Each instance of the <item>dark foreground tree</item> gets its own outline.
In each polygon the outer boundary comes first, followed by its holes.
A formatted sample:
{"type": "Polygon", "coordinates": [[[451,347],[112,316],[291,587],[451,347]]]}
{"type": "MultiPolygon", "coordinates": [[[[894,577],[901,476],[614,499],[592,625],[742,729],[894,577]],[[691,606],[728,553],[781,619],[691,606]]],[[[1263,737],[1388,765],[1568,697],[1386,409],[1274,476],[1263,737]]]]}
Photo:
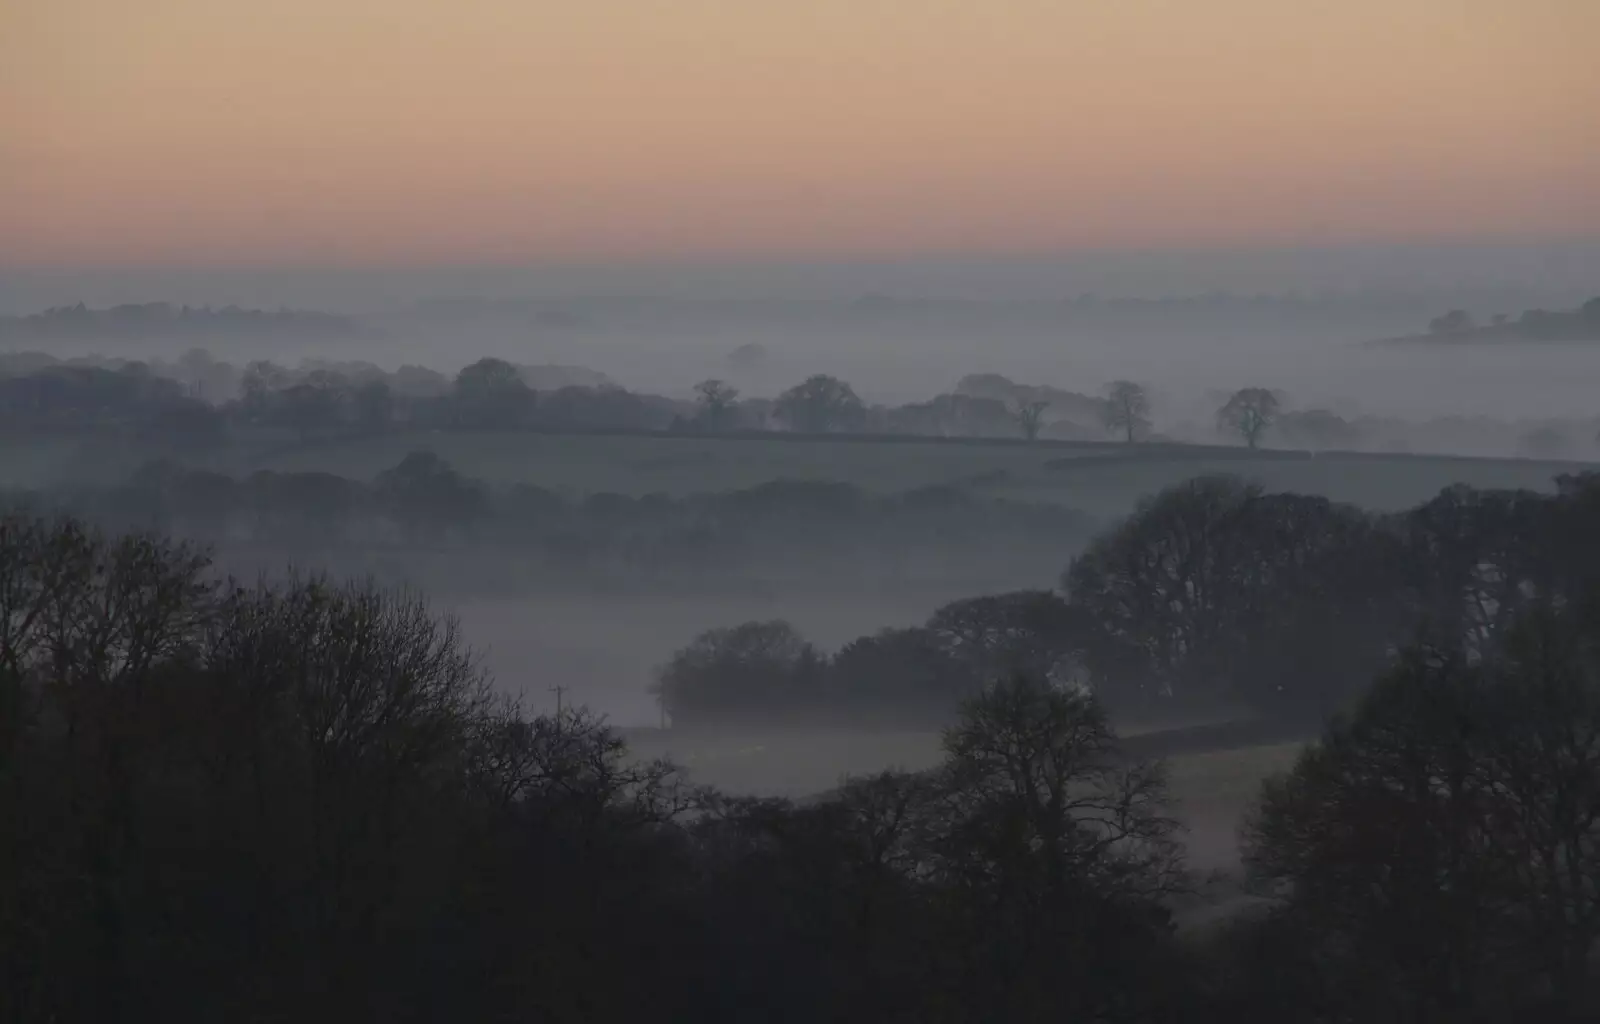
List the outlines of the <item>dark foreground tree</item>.
{"type": "Polygon", "coordinates": [[[934,873],[944,891],[943,924],[955,933],[948,939],[950,996],[965,1020],[1138,1020],[1159,1004],[1159,984],[1140,992],[1134,980],[1158,956],[1168,924],[1165,900],[1187,886],[1176,822],[1168,814],[1164,766],[1122,755],[1102,708],[1090,697],[1016,675],[963,704],[959,721],[945,736],[946,763],[941,770],[943,793],[933,828],[934,873]]]}
{"type": "Polygon", "coordinates": [[[919,776],[894,772],[848,781],[823,799],[798,807],[783,801],[718,801],[694,832],[729,870],[709,933],[721,937],[713,958],[722,967],[711,986],[737,1004],[753,1000],[772,1007],[764,1016],[785,1021],[1143,1021],[1174,1020],[1177,973],[1164,899],[1185,886],[1175,823],[1167,816],[1162,768],[1125,757],[1093,700],[1018,676],[969,699],[944,741],[946,760],[933,771],[919,776]]]}
{"type": "Polygon", "coordinates": [[[1279,900],[1278,925],[1298,936],[1343,1020],[1481,1020],[1484,1012],[1600,1010],[1594,960],[1600,949],[1600,640],[1594,607],[1529,611],[1516,625],[1501,652],[1483,660],[1455,650],[1418,649],[1378,684],[1350,719],[1337,722],[1286,776],[1268,782],[1244,833],[1246,863],[1256,883],[1279,900]]]}

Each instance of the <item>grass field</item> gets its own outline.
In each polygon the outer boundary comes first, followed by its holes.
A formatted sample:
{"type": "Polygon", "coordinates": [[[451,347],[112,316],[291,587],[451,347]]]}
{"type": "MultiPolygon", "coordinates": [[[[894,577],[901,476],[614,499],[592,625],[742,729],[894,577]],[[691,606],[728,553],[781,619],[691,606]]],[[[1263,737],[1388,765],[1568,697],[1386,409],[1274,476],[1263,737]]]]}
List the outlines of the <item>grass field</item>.
{"type": "MultiPolygon", "coordinates": [[[[1123,514],[1142,496],[1201,473],[1231,472],[1257,480],[1270,489],[1319,494],[1384,510],[1409,506],[1458,481],[1482,487],[1549,488],[1554,476],[1583,466],[1574,462],[1391,454],[1281,452],[1205,446],[979,442],[929,439],[823,439],[759,436],[708,438],[649,435],[482,432],[401,432],[382,436],[302,444],[268,439],[240,442],[222,451],[179,460],[240,476],[256,470],[318,471],[367,480],[414,450],[430,448],[469,476],[499,484],[532,483],[576,496],[600,492],[684,494],[742,488],[777,479],[838,480],[883,493],[934,485],[958,486],[979,494],[1064,504],[1101,517],[1123,514]]],[[[12,437],[0,440],[0,483],[15,486],[116,479],[163,452],[134,440],[12,437]]]]}
{"type": "MultiPolygon", "coordinates": [[[[641,729],[629,734],[630,747],[639,757],[670,756],[686,767],[694,779],[740,795],[769,795],[799,798],[826,791],[847,775],[865,775],[892,768],[916,771],[931,768],[941,759],[938,734],[932,731],[884,733],[838,731],[755,734],[695,739],[641,729]]],[[[1237,865],[1236,829],[1243,814],[1265,777],[1290,767],[1302,744],[1287,742],[1183,754],[1168,759],[1176,813],[1187,829],[1186,843],[1193,866],[1202,870],[1228,870],[1237,865]]]]}

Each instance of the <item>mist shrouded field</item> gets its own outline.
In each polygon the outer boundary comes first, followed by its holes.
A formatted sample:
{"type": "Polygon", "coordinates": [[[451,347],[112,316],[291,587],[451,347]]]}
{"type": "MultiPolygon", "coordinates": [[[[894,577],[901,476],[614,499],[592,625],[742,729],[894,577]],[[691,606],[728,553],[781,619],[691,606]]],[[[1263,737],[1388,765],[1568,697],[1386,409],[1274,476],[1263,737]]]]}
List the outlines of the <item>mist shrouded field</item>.
{"type": "MultiPolygon", "coordinates": [[[[942,756],[938,732],[767,731],[709,736],[679,736],[647,730],[629,731],[630,748],[640,757],[669,756],[684,766],[695,780],[732,793],[806,798],[833,788],[847,776],[864,776],[890,769],[920,771],[936,765],[942,756]]],[[[1187,830],[1187,844],[1195,866],[1201,870],[1230,869],[1237,866],[1237,825],[1264,777],[1288,768],[1303,745],[1298,742],[1279,742],[1171,756],[1169,763],[1175,810],[1187,830]]],[[[1174,723],[1153,723],[1150,727],[1124,723],[1118,730],[1123,736],[1142,737],[1174,723]]]]}
{"type": "MultiPolygon", "coordinates": [[[[1107,526],[1158,490],[1198,475],[1223,472],[1259,482],[1269,490],[1320,495],[1384,512],[1410,507],[1452,484],[1545,490],[1574,463],[1369,454],[1309,454],[1182,446],[1022,445],[928,440],[874,441],[448,432],[407,434],[261,450],[231,450],[210,458],[217,468],[240,477],[258,469],[325,472],[367,481],[419,447],[434,451],[469,476],[496,487],[526,482],[578,497],[599,493],[691,495],[751,487],[777,479],[841,481],[875,492],[896,493],[942,484],[980,496],[1059,505],[1086,512],[1107,526]]],[[[701,630],[753,619],[786,619],[827,649],[880,628],[919,622],[944,602],[979,593],[1055,586],[1077,543],[1066,538],[1031,563],[997,559],[988,565],[971,552],[954,552],[948,562],[931,554],[879,577],[847,576],[830,580],[745,576],[718,587],[656,578],[638,588],[570,589],[520,574],[513,559],[476,570],[457,556],[410,554],[414,583],[438,594],[462,619],[470,641],[482,649],[502,686],[514,691],[533,685],[530,701],[548,704],[554,684],[626,725],[653,723],[656,710],[644,691],[655,667],[701,630]]],[[[34,444],[12,442],[2,455],[10,480],[119,476],[148,457],[116,451],[114,445],[47,439],[34,444]]],[[[273,556],[305,564],[309,554],[273,556]]]]}
{"type": "MultiPolygon", "coordinates": [[[[1256,479],[1270,489],[1312,493],[1377,508],[1398,508],[1417,502],[1456,482],[1486,487],[1547,488],[1556,474],[1579,464],[1573,461],[1350,453],[1246,452],[1236,448],[1142,445],[1133,449],[1110,443],[1029,446],[920,438],[888,441],[800,439],[783,437],[713,438],[631,435],[554,435],[482,432],[400,432],[378,438],[238,446],[186,460],[237,477],[259,470],[325,473],[368,480],[415,450],[433,451],[465,475],[492,485],[533,484],[571,496],[601,493],[686,495],[752,487],[775,480],[834,480],[884,494],[947,485],[990,496],[1059,504],[1108,518],[1126,513],[1138,499],[1181,479],[1212,472],[1234,473],[1256,479]]],[[[0,467],[11,487],[116,480],[163,451],[132,440],[9,437],[0,440],[0,467]]]]}
{"type": "MultiPolygon", "coordinates": [[[[1282,390],[1296,408],[1326,407],[1342,414],[1413,418],[1493,416],[1507,419],[1595,415],[1586,381],[1600,374],[1600,352],[1592,345],[1380,348],[1364,342],[1419,331],[1452,297],[1420,298],[1399,312],[1369,311],[1358,304],[1297,316],[1189,309],[1065,316],[1057,306],[907,301],[879,309],[844,299],[800,304],[721,302],[670,304],[616,300],[483,303],[493,315],[460,311],[424,316],[405,308],[358,318],[378,335],[372,339],[280,338],[266,352],[255,342],[222,336],[202,340],[220,358],[365,360],[390,370],[407,363],[452,372],[487,355],[520,363],[579,366],[605,374],[623,387],[680,396],[705,377],[726,378],[749,396],[773,396],[809,374],[829,373],[847,380],[870,402],[899,403],[926,399],[971,373],[997,372],[1020,382],[1092,394],[1113,379],[1136,379],[1152,390],[1158,425],[1207,422],[1217,394],[1253,384],[1282,390]],[[762,359],[738,363],[729,356],[743,346],[760,346],[762,359]]],[[[111,354],[103,341],[63,338],[50,342],[55,354],[111,354]]],[[[174,358],[195,341],[153,342],[132,355],[174,358]]],[[[1574,305],[1586,296],[1576,292],[1552,304],[1574,305]]],[[[1512,297],[1507,303],[1537,302],[1537,297],[1512,297]]]]}
{"type": "MultiPolygon", "coordinates": [[[[657,729],[661,711],[649,688],[665,662],[707,629],[781,620],[827,655],[877,631],[921,626],[942,606],[979,595],[1054,588],[1091,533],[1111,528],[1151,496],[1197,477],[1233,475],[1273,493],[1322,497],[1382,514],[1411,509],[1452,486],[1552,492],[1557,475],[1585,469],[1597,443],[1578,431],[1594,414],[1591,380],[1600,379],[1600,351],[1592,347],[1375,349],[1359,342],[1416,329],[1414,310],[1276,323],[1271,315],[1125,310],[1098,323],[1066,323],[1052,306],[874,301],[839,303],[492,303],[372,314],[381,336],[261,349],[222,339],[212,348],[222,358],[419,363],[448,374],[481,356],[599,372],[625,387],[683,399],[699,379],[723,376],[749,397],[776,394],[813,372],[839,373],[870,402],[924,402],[970,372],[1002,373],[1023,386],[1049,385],[1092,396],[1115,377],[1148,384],[1157,434],[1201,443],[962,437],[462,427],[424,428],[397,420],[381,431],[321,434],[245,423],[219,444],[182,450],[181,463],[243,481],[259,473],[373,484],[413,453],[429,452],[476,486],[502,494],[524,484],[556,494],[583,515],[596,495],[689,501],[796,481],[843,484],[879,499],[941,491],[971,499],[1083,513],[1003,551],[980,531],[871,566],[809,549],[805,513],[752,538],[751,553],[779,557],[704,573],[685,563],[641,573],[635,564],[612,564],[595,577],[543,575],[525,550],[387,541],[350,546],[259,547],[241,564],[377,574],[431,594],[435,608],[454,615],[499,690],[535,712],[585,705],[625,731],[633,758],[672,757],[696,781],[732,794],[812,799],[850,776],[931,768],[943,758],[937,730],[834,727],[657,729]],[[1360,452],[1303,450],[1269,435],[1267,449],[1249,450],[1212,428],[1219,401],[1236,387],[1280,388],[1289,407],[1389,418],[1419,431],[1360,452]],[[1503,440],[1550,417],[1569,417],[1567,458],[1470,457],[1427,452],[1481,450],[1472,431],[1494,421],[1503,440]],[[752,364],[729,360],[734,349],[757,343],[764,355],[752,364]]],[[[1172,793],[1192,865],[1205,871],[1237,868],[1237,826],[1264,778],[1290,766],[1310,730],[1227,732],[1255,721],[1250,713],[1215,709],[1205,715],[1118,719],[1117,731],[1170,760],[1172,793]],[[1218,740],[1165,750],[1163,737],[1216,727],[1218,740]]],[[[175,456],[169,441],[67,430],[0,437],[0,483],[17,488],[116,485],[137,468],[175,456]]]]}

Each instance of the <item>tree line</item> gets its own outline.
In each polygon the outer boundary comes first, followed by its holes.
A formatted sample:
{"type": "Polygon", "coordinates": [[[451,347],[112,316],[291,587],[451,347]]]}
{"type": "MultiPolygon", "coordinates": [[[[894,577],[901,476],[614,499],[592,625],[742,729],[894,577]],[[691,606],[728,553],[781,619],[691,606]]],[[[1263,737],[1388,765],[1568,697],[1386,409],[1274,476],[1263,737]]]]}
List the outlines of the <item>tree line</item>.
{"type": "MultiPolygon", "coordinates": [[[[452,376],[409,364],[389,373],[369,363],[310,363],[294,370],[268,361],[254,361],[240,369],[196,349],[169,365],[133,361],[63,360],[23,353],[0,360],[0,428],[33,431],[127,430],[186,449],[223,445],[231,434],[270,431],[307,442],[409,429],[468,430],[591,430],[704,434],[780,431],[817,435],[845,433],[1022,439],[1114,437],[1130,443],[1154,439],[1151,398],[1144,384],[1113,380],[1097,396],[1019,385],[993,374],[971,376],[951,392],[896,406],[869,405],[847,382],[827,374],[814,374],[772,398],[749,398],[723,379],[702,380],[688,400],[630,391],[588,371],[559,367],[522,367],[498,358],[479,359],[452,376]]],[[[1216,413],[1217,430],[1254,448],[1287,415],[1290,434],[1337,441],[1339,425],[1324,422],[1332,413],[1284,413],[1282,395],[1266,387],[1237,390],[1216,413]]]]}
{"type": "Polygon", "coordinates": [[[1431,319],[1428,324],[1428,337],[1450,339],[1556,341],[1600,341],[1600,296],[1595,296],[1575,309],[1565,310],[1527,309],[1514,319],[1508,314],[1496,313],[1482,323],[1468,311],[1460,308],[1450,310],[1431,319]]]}
{"type": "Polygon", "coordinates": [[[684,496],[600,493],[574,498],[528,483],[497,488],[465,476],[433,452],[417,450],[367,482],[326,473],[260,471],[243,478],[161,462],[147,464],[121,484],[0,493],[0,503],[65,512],[114,531],[157,531],[201,542],[233,556],[247,551],[324,558],[343,552],[488,552],[497,558],[516,557],[535,569],[559,578],[609,571],[685,577],[784,566],[901,565],[934,559],[1011,562],[1038,556],[1063,557],[1082,544],[1093,528],[1093,519],[1063,506],[980,497],[957,487],[934,486],[881,496],[838,481],[777,480],[746,489],[684,496]]]}
{"type": "Polygon", "coordinates": [[[1600,474],[1561,477],[1554,493],[1452,487],[1409,511],[1380,515],[1318,497],[1266,493],[1257,485],[1229,476],[1200,476],[1144,500],[1129,517],[1089,542],[1062,573],[1060,591],[1026,591],[957,601],[939,610],[921,627],[887,630],[855,640],[831,655],[812,646],[784,622],[752,622],[704,633],[674,655],[659,672],[653,690],[676,724],[692,726],[732,719],[925,719],[948,711],[958,699],[1016,671],[1086,689],[1111,709],[1133,713],[1248,707],[1271,718],[1312,722],[1346,706],[1409,644],[1438,634],[1486,649],[1527,606],[1560,598],[1600,571],[1600,474]]]}
{"type": "Polygon", "coordinates": [[[412,595],[312,578],[249,587],[214,577],[194,549],[152,536],[105,537],[73,521],[11,518],[0,524],[0,866],[0,1018],[18,1023],[147,1020],[743,1020],[896,1022],[1579,1021],[1597,1011],[1593,960],[1600,934],[1600,622],[1592,588],[1529,603],[1487,650],[1465,634],[1414,647],[1284,775],[1266,783],[1244,833],[1246,862],[1265,904],[1214,928],[1180,933],[1173,914],[1194,887],[1161,764],[1127,754],[1096,697],[1022,673],[997,681],[964,701],[934,771],[857,777],[811,801],[734,798],[696,786],[670,762],[633,759],[613,729],[582,709],[532,716],[494,693],[453,626],[412,595]]]}
{"type": "Polygon", "coordinates": [[[230,305],[219,308],[160,302],[122,304],[102,309],[90,308],[81,301],[73,305],[56,307],[22,317],[0,316],[0,337],[29,341],[67,339],[94,336],[133,340],[213,337],[219,334],[275,337],[292,336],[336,340],[372,338],[380,333],[349,317],[317,311],[282,308],[275,310],[248,309],[230,305]]]}

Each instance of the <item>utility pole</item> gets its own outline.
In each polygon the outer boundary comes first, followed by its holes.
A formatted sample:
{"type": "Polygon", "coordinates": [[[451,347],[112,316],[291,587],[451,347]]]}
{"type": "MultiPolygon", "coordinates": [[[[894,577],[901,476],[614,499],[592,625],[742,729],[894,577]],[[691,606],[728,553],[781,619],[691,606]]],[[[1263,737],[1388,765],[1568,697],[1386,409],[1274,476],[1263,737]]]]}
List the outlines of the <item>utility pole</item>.
{"type": "Polygon", "coordinates": [[[556,696],[557,714],[558,718],[562,716],[564,708],[563,701],[563,697],[567,687],[558,684],[550,689],[556,696]]]}

